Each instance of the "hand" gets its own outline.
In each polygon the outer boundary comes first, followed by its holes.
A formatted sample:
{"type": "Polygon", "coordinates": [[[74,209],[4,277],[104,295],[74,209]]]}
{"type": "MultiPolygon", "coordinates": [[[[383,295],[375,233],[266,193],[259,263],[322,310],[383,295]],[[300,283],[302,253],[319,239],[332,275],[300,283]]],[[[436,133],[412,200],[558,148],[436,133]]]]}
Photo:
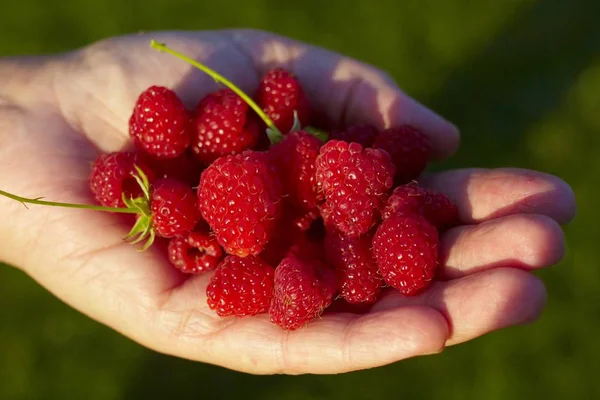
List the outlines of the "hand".
{"type": "MultiPolygon", "coordinates": [[[[559,223],[568,222],[575,214],[574,196],[569,186],[554,176],[518,169],[463,169],[431,175],[424,179],[424,185],[446,193],[459,205],[462,224],[441,236],[443,280],[434,284],[423,296],[407,299],[390,290],[366,315],[331,313],[299,330],[287,333],[269,322],[266,315],[241,319],[222,319],[207,308],[204,293],[209,275],[187,278],[169,266],[162,252],[154,247],[142,254],[121,240],[130,228],[118,216],[99,212],[24,205],[0,197],[0,259],[19,267],[66,303],[153,350],[255,374],[337,373],[379,366],[416,356],[440,352],[445,348],[502,328],[536,320],[545,302],[545,286],[528,271],[557,263],[563,255],[564,239],[559,223]]],[[[245,92],[254,90],[263,71],[279,64],[297,73],[316,108],[334,123],[368,122],[384,127],[409,121],[431,137],[435,159],[442,160],[455,153],[459,140],[455,127],[404,94],[388,76],[374,68],[343,56],[263,32],[250,31],[194,32],[161,33],[113,38],[71,53],[55,56],[4,60],[0,64],[0,189],[17,194],[63,202],[94,203],[87,184],[91,163],[101,151],[115,151],[128,146],[127,121],[138,94],[153,83],[173,87],[190,107],[217,86],[210,78],[180,60],[149,48],[152,37],[232,78],[245,92]]]]}

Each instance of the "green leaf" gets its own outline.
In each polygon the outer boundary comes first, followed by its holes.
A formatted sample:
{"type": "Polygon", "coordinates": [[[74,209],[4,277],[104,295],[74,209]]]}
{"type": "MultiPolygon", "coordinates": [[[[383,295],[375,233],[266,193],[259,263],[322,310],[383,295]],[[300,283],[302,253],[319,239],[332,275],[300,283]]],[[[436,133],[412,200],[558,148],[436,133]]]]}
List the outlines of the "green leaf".
{"type": "Polygon", "coordinates": [[[278,131],[272,130],[271,128],[267,128],[266,131],[266,132],[271,144],[276,144],[280,142],[283,138],[283,135],[278,131]]]}
{"type": "Polygon", "coordinates": [[[146,175],[142,169],[138,166],[134,164],[134,167],[137,173],[138,174],[133,174],[133,176],[142,190],[144,194],[144,196],[148,201],[150,198],[150,186],[149,181],[146,175]]]}
{"type": "Polygon", "coordinates": [[[328,141],[329,139],[329,135],[326,131],[316,128],[312,126],[305,126],[304,130],[309,133],[316,137],[324,143],[328,141]]]}
{"type": "Polygon", "coordinates": [[[145,244],[142,247],[139,251],[144,251],[148,249],[153,243],[156,237],[154,228],[152,224],[152,220],[150,216],[141,215],[127,235],[125,236],[124,240],[130,244],[136,244],[146,240],[145,244]]]}

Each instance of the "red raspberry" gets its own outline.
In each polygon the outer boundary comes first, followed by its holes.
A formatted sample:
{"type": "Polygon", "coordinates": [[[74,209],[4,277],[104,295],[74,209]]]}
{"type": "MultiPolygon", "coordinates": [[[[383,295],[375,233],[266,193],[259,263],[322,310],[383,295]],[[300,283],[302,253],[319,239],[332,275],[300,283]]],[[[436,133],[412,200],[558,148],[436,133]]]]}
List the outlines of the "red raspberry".
{"type": "Polygon", "coordinates": [[[420,213],[422,207],[425,202],[425,198],[427,194],[426,190],[422,188],[415,182],[396,187],[390,195],[382,212],[382,217],[385,219],[396,214],[401,211],[417,213],[420,213]]]}
{"type": "Polygon", "coordinates": [[[190,117],[184,105],[174,92],[166,87],[152,86],[139,95],[132,114],[129,120],[129,131],[137,147],[150,155],[159,159],[169,159],[174,158],[183,153],[189,145],[192,128],[190,117]]]}
{"type": "Polygon", "coordinates": [[[330,208],[329,220],[334,226],[347,236],[357,236],[367,233],[378,221],[379,213],[385,202],[387,194],[393,185],[393,178],[395,170],[389,155],[385,150],[363,148],[360,144],[331,140],[322,146],[317,161],[316,177],[330,208]]]}
{"type": "Polygon", "coordinates": [[[330,135],[330,139],[340,140],[348,142],[353,142],[361,144],[364,147],[371,147],[378,133],[378,129],[373,126],[368,124],[360,124],[358,125],[354,125],[349,127],[344,130],[333,130],[330,135]]]}
{"type": "Polygon", "coordinates": [[[168,249],[169,259],[172,265],[183,272],[189,274],[197,274],[212,270],[216,268],[223,257],[223,250],[214,237],[207,232],[201,231],[193,231],[181,236],[175,237],[169,241],[168,249]]]}
{"type": "Polygon", "coordinates": [[[260,132],[260,128],[255,118],[248,118],[249,107],[236,93],[229,89],[222,89],[206,96],[197,106],[194,115],[194,121],[196,132],[192,136],[192,150],[203,164],[208,165],[218,158],[225,155],[238,154],[247,149],[251,149],[256,145],[260,132]]]}
{"type": "Polygon", "coordinates": [[[345,236],[338,231],[329,230],[326,237],[325,246],[328,260],[335,269],[340,286],[340,294],[349,304],[364,303],[371,303],[375,302],[383,284],[382,278],[379,273],[377,264],[371,252],[372,242],[372,235],[367,235],[356,238],[350,238],[345,236]]]}
{"type": "Polygon", "coordinates": [[[439,229],[445,229],[456,224],[458,217],[457,208],[445,194],[432,192],[420,187],[417,183],[414,182],[396,187],[388,199],[387,203],[382,213],[384,219],[394,215],[400,212],[419,213],[425,216],[427,220],[439,229]]]}
{"type": "Polygon", "coordinates": [[[274,287],[274,294],[269,309],[270,318],[272,322],[288,330],[296,330],[320,315],[331,303],[336,292],[337,284],[333,271],[317,261],[307,262],[294,255],[287,255],[275,270],[274,287]]]}
{"type": "Polygon", "coordinates": [[[157,160],[140,153],[143,159],[152,169],[154,171],[157,178],[169,178],[184,182],[193,187],[198,185],[203,166],[200,163],[190,151],[187,151],[176,158],[165,160],[157,160]]]}
{"type": "Polygon", "coordinates": [[[197,198],[191,187],[181,182],[167,178],[156,180],[152,186],[150,206],[153,226],[157,234],[162,237],[169,238],[183,234],[194,229],[198,221],[199,217],[197,202],[197,198]]]}
{"type": "Polygon", "coordinates": [[[280,209],[281,189],[276,172],[268,160],[266,153],[246,151],[241,154],[226,156],[218,159],[203,171],[198,189],[199,206],[202,216],[208,223],[227,253],[242,257],[259,254],[271,238],[280,209]]]}
{"type": "Polygon", "coordinates": [[[456,225],[458,222],[458,210],[456,206],[444,193],[429,193],[426,199],[425,204],[423,208],[423,212],[427,219],[440,230],[444,230],[456,225]]]}
{"type": "Polygon", "coordinates": [[[309,124],[311,114],[309,101],[296,77],[292,73],[280,68],[275,68],[265,74],[260,83],[255,97],[258,104],[272,120],[278,129],[284,134],[288,133],[292,128],[294,120],[294,111],[296,111],[301,125],[303,127],[309,124]]]}
{"type": "Polygon", "coordinates": [[[125,207],[122,199],[123,193],[128,198],[135,198],[143,196],[142,190],[133,176],[137,173],[134,167],[135,164],[145,173],[150,181],[154,179],[154,175],[150,168],[140,159],[137,153],[129,152],[114,152],[107,154],[103,154],[98,157],[93,164],[89,182],[91,190],[98,202],[102,205],[108,207],[125,207]]]}
{"type": "Polygon", "coordinates": [[[415,179],[423,172],[427,165],[430,155],[430,145],[428,137],[415,128],[409,125],[404,125],[400,127],[386,129],[378,134],[372,147],[386,150],[391,156],[396,167],[396,181],[400,183],[405,183],[415,179]]]}
{"type": "Polygon", "coordinates": [[[438,233],[434,226],[427,221],[424,217],[418,214],[408,214],[399,213],[383,221],[376,231],[373,241],[373,253],[378,265],[379,271],[385,282],[396,289],[405,296],[413,296],[422,292],[432,282],[438,263],[438,233]]]}
{"type": "Polygon", "coordinates": [[[273,295],[273,287],[274,269],[259,258],[251,256],[243,258],[235,256],[227,256],[217,268],[208,285],[206,291],[208,304],[211,309],[216,310],[217,314],[222,317],[228,316],[245,317],[267,312],[273,295]]]}
{"type": "Polygon", "coordinates": [[[295,206],[307,209],[312,209],[316,207],[318,200],[316,178],[316,160],[322,143],[314,136],[303,131],[287,134],[283,140],[275,145],[269,150],[269,154],[279,174],[287,200],[295,206]]]}

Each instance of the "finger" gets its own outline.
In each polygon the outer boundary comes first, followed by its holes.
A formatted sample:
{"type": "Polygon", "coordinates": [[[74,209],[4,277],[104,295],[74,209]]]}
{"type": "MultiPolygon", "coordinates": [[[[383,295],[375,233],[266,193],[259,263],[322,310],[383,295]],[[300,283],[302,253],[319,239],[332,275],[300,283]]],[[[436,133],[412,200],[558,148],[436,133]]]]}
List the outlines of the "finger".
{"type": "Polygon", "coordinates": [[[386,73],[372,66],[330,51],[286,38],[259,31],[231,31],[231,36],[253,61],[260,74],[276,66],[282,66],[290,70],[297,76],[307,93],[314,109],[322,111],[327,119],[341,126],[358,123],[371,123],[380,129],[403,124],[411,124],[430,137],[432,145],[432,158],[437,159],[444,159],[455,153],[459,144],[459,133],[455,126],[404,93],[386,73]]]}
{"type": "Polygon", "coordinates": [[[446,316],[451,328],[451,333],[446,345],[454,345],[471,340],[491,332],[512,326],[533,322],[538,318],[545,304],[546,298],[546,291],[542,282],[530,273],[518,269],[500,268],[473,274],[460,279],[447,282],[437,282],[426,292],[418,297],[408,298],[391,289],[372,309],[379,311],[418,305],[428,306],[437,309],[446,316]]]}
{"type": "Polygon", "coordinates": [[[188,340],[186,346],[180,348],[183,357],[193,357],[236,370],[258,374],[284,373],[289,374],[318,373],[339,373],[381,366],[414,356],[441,352],[448,335],[448,327],[444,318],[439,312],[427,307],[407,307],[400,309],[393,309],[359,316],[350,314],[332,314],[313,321],[306,326],[295,331],[285,331],[269,321],[267,314],[251,318],[227,320],[226,327],[213,337],[206,339],[188,340]],[[211,351],[206,353],[207,346],[211,351]]]}
{"type": "Polygon", "coordinates": [[[506,267],[516,267],[531,270],[552,265],[560,261],[564,254],[564,234],[557,222],[545,216],[534,214],[527,215],[513,215],[484,222],[478,225],[469,225],[457,227],[449,230],[440,237],[440,258],[442,266],[441,273],[442,279],[453,279],[484,270],[501,266],[506,267]]]}
{"type": "Polygon", "coordinates": [[[425,177],[422,181],[423,186],[445,193],[453,200],[458,207],[460,220],[465,223],[479,222],[513,214],[530,213],[545,215],[562,224],[570,221],[576,214],[575,196],[572,189],[567,183],[555,176],[530,170],[511,168],[502,168],[498,169],[463,169],[433,174],[425,177]]]}

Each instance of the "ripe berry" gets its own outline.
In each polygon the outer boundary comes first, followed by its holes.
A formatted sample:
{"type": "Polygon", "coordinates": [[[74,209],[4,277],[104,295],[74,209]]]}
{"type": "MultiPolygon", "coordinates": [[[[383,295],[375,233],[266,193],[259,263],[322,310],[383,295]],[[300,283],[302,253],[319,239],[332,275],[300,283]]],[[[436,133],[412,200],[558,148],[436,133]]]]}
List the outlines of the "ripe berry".
{"type": "Polygon", "coordinates": [[[269,309],[270,319],[274,323],[288,330],[296,330],[320,315],[331,303],[336,292],[337,284],[333,271],[317,261],[308,262],[293,255],[287,255],[275,270],[274,287],[273,297],[269,309]]]}
{"type": "Polygon", "coordinates": [[[366,148],[357,143],[349,143],[335,140],[331,140],[322,146],[317,160],[316,173],[318,184],[324,195],[330,209],[329,222],[347,236],[358,236],[366,233],[378,222],[380,210],[383,206],[388,192],[393,185],[393,178],[395,170],[389,155],[385,150],[366,148]]]}
{"type": "Polygon", "coordinates": [[[378,133],[378,129],[373,126],[368,124],[360,124],[351,126],[343,130],[333,130],[330,135],[330,139],[341,140],[347,142],[353,142],[361,144],[364,147],[371,147],[378,133]]]}
{"type": "Polygon", "coordinates": [[[249,106],[234,92],[229,89],[222,89],[206,96],[197,106],[194,115],[195,132],[192,136],[192,149],[196,156],[204,165],[208,165],[218,158],[225,155],[238,154],[248,149],[252,149],[257,143],[261,128],[255,118],[248,118],[249,106]]]}
{"type": "Polygon", "coordinates": [[[371,303],[375,302],[383,284],[383,281],[378,271],[378,266],[371,252],[372,240],[372,235],[367,235],[355,238],[350,238],[345,236],[338,231],[329,230],[326,237],[325,246],[328,260],[335,269],[340,286],[340,294],[349,304],[362,303],[371,303]]]}
{"type": "Polygon", "coordinates": [[[170,239],[168,246],[168,253],[171,264],[176,268],[187,274],[197,274],[212,270],[216,268],[223,257],[223,250],[215,238],[209,232],[199,231],[192,231],[180,236],[170,239]]]}
{"type": "Polygon", "coordinates": [[[399,213],[397,212],[419,213],[425,216],[427,220],[439,229],[445,229],[456,224],[458,217],[458,213],[456,207],[447,196],[442,193],[432,192],[420,187],[416,182],[406,184],[396,187],[388,199],[385,207],[382,213],[384,219],[399,213]]]}
{"type": "Polygon", "coordinates": [[[269,116],[280,131],[285,134],[291,130],[294,122],[294,111],[296,111],[299,120],[302,127],[309,124],[311,114],[309,101],[296,77],[292,73],[280,68],[275,68],[265,74],[260,83],[255,96],[257,104],[269,116]]]}
{"type": "Polygon", "coordinates": [[[153,179],[154,175],[150,168],[141,160],[137,153],[129,152],[112,152],[114,153],[102,154],[97,158],[93,164],[89,182],[90,188],[96,199],[102,205],[108,207],[125,207],[121,197],[124,195],[128,198],[136,198],[142,196],[143,192],[134,177],[137,173],[134,167],[135,164],[145,173],[151,182],[153,179]]]}
{"type": "Polygon", "coordinates": [[[269,152],[272,161],[276,167],[284,190],[284,195],[288,201],[295,206],[309,210],[315,208],[318,202],[318,196],[316,180],[316,160],[322,143],[314,136],[302,131],[291,133],[286,135],[282,141],[272,146],[269,152]]]}
{"type": "Polygon", "coordinates": [[[152,86],[139,95],[132,114],[129,120],[129,132],[138,148],[152,156],[159,159],[169,159],[177,157],[185,151],[189,144],[192,128],[190,117],[184,105],[173,91],[165,87],[157,86],[152,86]]]}
{"type": "Polygon", "coordinates": [[[423,213],[430,222],[440,230],[444,230],[456,225],[458,222],[458,210],[456,206],[445,194],[435,192],[429,194],[426,198],[425,204],[423,207],[423,213]]]}
{"type": "Polygon", "coordinates": [[[438,231],[422,215],[411,213],[399,213],[384,220],[378,228],[373,239],[373,253],[377,263],[379,271],[385,282],[407,296],[413,296],[420,293],[429,286],[434,276],[438,263],[438,231]]]}
{"type": "Polygon", "coordinates": [[[243,258],[235,256],[227,256],[217,268],[208,285],[206,291],[208,304],[211,309],[216,310],[217,314],[222,317],[228,316],[245,317],[267,312],[273,295],[273,285],[274,269],[259,258],[251,256],[243,258]]]}
{"type": "Polygon", "coordinates": [[[169,238],[180,235],[192,230],[197,224],[199,217],[199,213],[197,207],[197,198],[191,187],[181,182],[167,178],[162,178],[153,183],[150,205],[153,226],[157,234],[162,237],[169,238]]]}
{"type": "Polygon", "coordinates": [[[202,216],[208,223],[227,253],[242,257],[259,254],[265,247],[272,235],[279,212],[281,199],[281,188],[275,170],[269,162],[266,154],[253,151],[246,151],[241,154],[228,156],[220,158],[203,171],[198,189],[199,206],[202,216]]]}
{"type": "Polygon", "coordinates": [[[428,137],[415,128],[409,125],[404,125],[400,127],[386,129],[378,134],[372,147],[386,150],[391,156],[396,168],[396,181],[400,183],[405,183],[417,178],[426,167],[429,160],[430,152],[430,145],[428,137]]]}

